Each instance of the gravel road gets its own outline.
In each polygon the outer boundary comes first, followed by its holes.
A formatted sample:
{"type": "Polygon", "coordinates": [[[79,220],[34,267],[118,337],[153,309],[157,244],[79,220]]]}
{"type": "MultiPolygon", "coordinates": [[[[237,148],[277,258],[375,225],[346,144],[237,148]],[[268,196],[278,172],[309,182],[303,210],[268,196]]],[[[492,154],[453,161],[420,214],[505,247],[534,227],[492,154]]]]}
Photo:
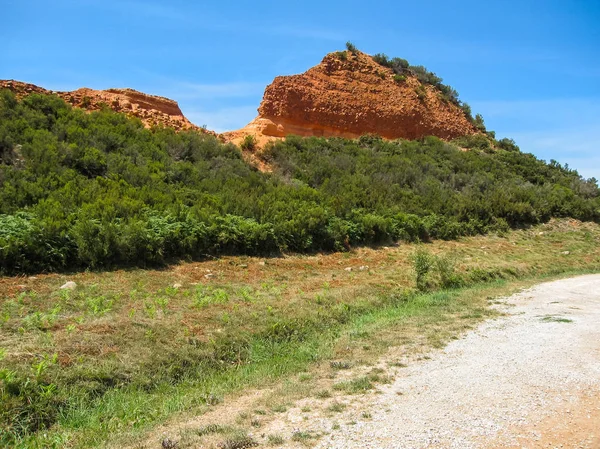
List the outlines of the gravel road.
{"type": "Polygon", "coordinates": [[[487,322],[437,353],[432,354],[432,359],[416,363],[403,370],[393,384],[382,387],[382,393],[371,398],[372,419],[359,421],[324,437],[316,447],[323,448],[458,448],[571,448],[600,449],[600,275],[590,275],[546,283],[504,299],[499,308],[508,315],[487,322]]]}

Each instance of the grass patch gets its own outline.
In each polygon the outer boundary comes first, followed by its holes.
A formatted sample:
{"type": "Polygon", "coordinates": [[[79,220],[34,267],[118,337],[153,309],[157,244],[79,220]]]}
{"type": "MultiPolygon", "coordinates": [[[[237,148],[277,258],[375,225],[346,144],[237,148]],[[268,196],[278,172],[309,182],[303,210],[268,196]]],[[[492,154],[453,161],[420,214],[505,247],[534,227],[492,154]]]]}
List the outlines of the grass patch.
{"type": "Polygon", "coordinates": [[[565,317],[553,316],[549,315],[544,317],[540,320],[543,322],[548,322],[567,323],[572,323],[573,321],[572,319],[564,318],[565,317]]]}
{"type": "MultiPolygon", "coordinates": [[[[264,386],[290,375],[309,376],[306,371],[318,361],[335,371],[360,361],[374,360],[390,346],[402,345],[440,347],[484,318],[493,316],[489,299],[526,285],[569,273],[591,272],[600,268],[600,226],[563,221],[509,233],[504,236],[471,237],[459,242],[433,242],[427,249],[439,258],[450,251],[455,262],[452,273],[465,281],[463,288],[417,293],[410,258],[416,247],[406,244],[387,250],[364,249],[353,253],[274,259],[266,266],[245,257],[246,268],[239,270],[239,258],[226,258],[204,263],[186,264],[161,271],[139,270],[40,276],[34,278],[0,278],[0,333],[2,366],[0,380],[1,406],[5,417],[13,419],[3,426],[0,445],[20,447],[93,447],[109,442],[134,441],[152,428],[180,413],[201,414],[212,407],[219,407],[224,396],[243,389],[264,386]],[[73,292],[59,291],[58,287],[71,278],[80,286],[73,292]],[[347,273],[343,267],[369,265],[372,270],[347,273]],[[569,247],[570,257],[556,259],[563,247],[569,247]],[[30,431],[20,431],[23,416],[30,431]],[[174,276],[183,287],[172,288],[174,276]],[[212,299],[198,301],[198,292],[212,299]],[[206,269],[216,275],[205,279],[206,269]],[[195,283],[211,284],[200,289],[195,283]]],[[[384,373],[373,371],[363,377],[339,383],[337,390],[354,394],[390,380],[384,373]]],[[[331,397],[329,390],[310,391],[310,377],[289,387],[319,398],[331,397]]],[[[433,263],[423,284],[426,289],[441,283],[440,267],[433,263]]]]}
{"type": "Polygon", "coordinates": [[[308,444],[311,440],[318,439],[320,435],[316,433],[311,431],[302,431],[298,430],[293,432],[291,440],[295,442],[299,442],[304,444],[308,444]]]}
{"type": "Polygon", "coordinates": [[[334,370],[346,370],[352,368],[352,363],[349,361],[331,361],[330,363],[330,367],[334,370]]]}
{"type": "Polygon", "coordinates": [[[365,393],[374,388],[376,383],[391,383],[391,377],[382,374],[383,370],[379,369],[374,369],[367,375],[356,378],[351,380],[333,384],[333,390],[341,391],[347,394],[358,394],[365,393]]]}
{"type": "Polygon", "coordinates": [[[343,411],[347,408],[347,405],[343,403],[337,402],[333,403],[327,407],[327,411],[334,413],[339,413],[343,411]]]}
{"type": "Polygon", "coordinates": [[[216,446],[220,449],[246,449],[258,446],[259,444],[252,438],[245,434],[241,433],[226,439],[216,446]]]}
{"type": "Polygon", "coordinates": [[[281,405],[277,405],[271,408],[272,411],[276,413],[283,413],[287,411],[288,407],[284,404],[279,404],[281,405]]]}
{"type": "Polygon", "coordinates": [[[342,391],[348,394],[355,394],[364,393],[374,388],[374,385],[371,379],[367,375],[359,378],[344,382],[334,384],[333,389],[335,390],[342,391]]]}
{"type": "Polygon", "coordinates": [[[331,392],[328,390],[320,390],[322,391],[318,391],[315,395],[316,398],[320,399],[324,399],[331,398],[332,396],[331,392]]]}
{"type": "Polygon", "coordinates": [[[278,446],[284,444],[285,440],[284,439],[281,435],[277,434],[269,434],[267,438],[268,444],[272,446],[278,446]]]}
{"type": "Polygon", "coordinates": [[[223,434],[231,432],[234,430],[231,426],[220,425],[216,424],[212,424],[203,426],[193,431],[197,436],[203,436],[213,434],[223,434]]]}

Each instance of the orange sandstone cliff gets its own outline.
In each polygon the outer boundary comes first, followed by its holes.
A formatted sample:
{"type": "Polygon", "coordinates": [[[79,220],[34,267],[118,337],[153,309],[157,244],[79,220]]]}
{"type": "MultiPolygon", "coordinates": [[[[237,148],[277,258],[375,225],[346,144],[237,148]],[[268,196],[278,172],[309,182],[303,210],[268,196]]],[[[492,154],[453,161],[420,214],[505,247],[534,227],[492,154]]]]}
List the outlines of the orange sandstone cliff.
{"type": "Polygon", "coordinates": [[[147,128],[158,125],[174,128],[178,130],[191,129],[204,130],[191,123],[183,114],[176,102],[167,98],[147,94],[131,89],[118,89],[96,90],[85,88],[81,88],[74,91],[66,92],[50,91],[35,85],[12,80],[0,80],[0,89],[7,88],[14,92],[19,98],[33,93],[54,94],[58,96],[75,107],[81,108],[89,111],[98,110],[106,106],[118,112],[123,112],[130,116],[139,118],[147,128]]]}
{"type": "Polygon", "coordinates": [[[329,53],[318,65],[299,75],[277,77],[265,90],[258,117],[242,129],[223,134],[225,139],[238,143],[247,135],[254,135],[259,143],[293,134],[303,136],[336,136],[352,138],[371,133],[390,139],[402,138],[413,139],[431,135],[447,140],[478,132],[460,108],[445,99],[435,87],[422,84],[413,76],[408,76],[402,81],[396,81],[392,70],[378,64],[368,55],[358,51],[353,54],[346,51],[346,57],[340,57],[340,53],[329,53]]]}
{"type": "MultiPolygon", "coordinates": [[[[259,116],[242,129],[225,133],[219,136],[223,140],[239,144],[248,135],[254,136],[259,144],[289,135],[357,138],[365,134],[376,134],[388,139],[404,138],[413,139],[431,135],[447,140],[478,132],[459,107],[443,97],[440,91],[430,85],[423,84],[409,73],[402,79],[397,78],[392,70],[377,63],[368,54],[357,52],[329,53],[318,65],[299,75],[277,77],[266,89],[258,111],[259,116]]],[[[183,114],[176,102],[167,98],[147,94],[130,89],[95,90],[84,88],[69,92],[50,91],[34,85],[11,80],[0,80],[0,89],[8,88],[20,97],[33,93],[55,94],[74,106],[88,110],[97,110],[107,106],[114,110],[140,119],[146,127],[161,125],[179,130],[194,129],[216,135],[191,123],[183,114]]]]}

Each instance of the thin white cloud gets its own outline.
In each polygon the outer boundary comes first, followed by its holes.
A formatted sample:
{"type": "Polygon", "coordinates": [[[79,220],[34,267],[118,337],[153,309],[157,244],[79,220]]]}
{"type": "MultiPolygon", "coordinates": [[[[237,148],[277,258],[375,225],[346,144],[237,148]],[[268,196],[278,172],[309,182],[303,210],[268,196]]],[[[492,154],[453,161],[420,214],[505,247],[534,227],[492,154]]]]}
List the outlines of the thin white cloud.
{"type": "Polygon", "coordinates": [[[575,169],[585,178],[595,177],[600,180],[600,144],[597,137],[600,133],[600,98],[562,98],[556,99],[472,102],[473,110],[482,113],[489,128],[497,131],[498,137],[512,137],[523,151],[532,153],[545,160],[555,159],[562,164],[568,163],[571,168],[575,169]]]}
{"type": "Polygon", "coordinates": [[[470,102],[473,110],[482,112],[486,118],[525,118],[529,122],[537,120],[541,122],[554,122],[558,124],[587,122],[592,121],[597,121],[600,117],[600,98],[560,98],[558,99],[528,100],[486,101],[470,102]]]}
{"type": "Polygon", "coordinates": [[[250,25],[244,20],[231,20],[227,15],[221,15],[217,17],[207,17],[202,9],[194,6],[181,8],[165,4],[135,0],[128,0],[124,1],[114,2],[91,3],[95,6],[111,10],[117,13],[127,15],[133,14],[146,17],[175,22],[181,26],[200,28],[207,30],[233,32],[240,34],[245,33],[260,34],[272,36],[285,36],[306,39],[312,39],[343,42],[346,35],[331,28],[319,28],[308,26],[306,27],[296,23],[285,25],[278,24],[274,26],[268,23],[259,23],[255,22],[250,25]]]}
{"type": "Polygon", "coordinates": [[[240,106],[236,107],[229,107],[217,109],[211,111],[207,110],[188,110],[184,109],[183,111],[187,118],[193,123],[199,126],[205,126],[209,129],[220,133],[223,132],[238,129],[244,126],[257,116],[257,111],[256,106],[240,106]]]}
{"type": "Polygon", "coordinates": [[[530,152],[545,160],[555,159],[562,164],[568,163],[571,168],[575,169],[585,178],[595,177],[600,180],[600,145],[596,137],[600,131],[600,120],[596,125],[582,128],[568,128],[531,132],[516,132],[509,134],[519,145],[523,151],[530,152]]]}
{"type": "Polygon", "coordinates": [[[198,83],[179,82],[174,84],[170,91],[174,97],[183,100],[188,99],[205,99],[228,98],[241,98],[261,95],[266,86],[266,83],[236,82],[198,84],[198,83]]]}
{"type": "Polygon", "coordinates": [[[162,20],[169,20],[182,22],[186,22],[190,21],[190,16],[183,11],[164,4],[142,1],[131,0],[127,1],[121,1],[115,2],[111,1],[97,2],[87,2],[89,4],[111,10],[118,13],[130,15],[131,14],[142,16],[158,18],[162,20]]]}
{"type": "Polygon", "coordinates": [[[343,42],[346,36],[340,32],[330,29],[312,28],[308,28],[296,26],[283,26],[279,25],[274,27],[266,27],[262,28],[263,32],[275,35],[296,37],[301,38],[307,38],[343,42]]]}

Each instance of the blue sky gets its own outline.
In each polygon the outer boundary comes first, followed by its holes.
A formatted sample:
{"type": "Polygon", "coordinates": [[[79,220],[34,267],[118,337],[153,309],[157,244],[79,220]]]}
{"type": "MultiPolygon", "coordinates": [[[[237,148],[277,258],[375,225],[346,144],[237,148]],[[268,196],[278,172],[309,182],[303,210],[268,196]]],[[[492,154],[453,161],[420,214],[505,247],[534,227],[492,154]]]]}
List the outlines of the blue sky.
{"type": "Polygon", "coordinates": [[[326,53],[341,49],[348,40],[367,53],[383,53],[408,59],[412,64],[423,64],[459,91],[461,99],[483,114],[488,128],[496,131],[498,137],[513,137],[522,149],[547,160],[555,159],[576,169],[585,177],[600,177],[600,0],[441,1],[313,1],[294,2],[257,0],[252,2],[222,0],[218,2],[113,0],[57,0],[53,1],[3,0],[0,37],[4,43],[0,66],[0,78],[17,79],[55,90],[71,90],[83,86],[95,88],[127,87],[176,99],[191,121],[219,131],[239,128],[254,118],[265,86],[277,75],[300,73],[319,62],[326,53]]]}

